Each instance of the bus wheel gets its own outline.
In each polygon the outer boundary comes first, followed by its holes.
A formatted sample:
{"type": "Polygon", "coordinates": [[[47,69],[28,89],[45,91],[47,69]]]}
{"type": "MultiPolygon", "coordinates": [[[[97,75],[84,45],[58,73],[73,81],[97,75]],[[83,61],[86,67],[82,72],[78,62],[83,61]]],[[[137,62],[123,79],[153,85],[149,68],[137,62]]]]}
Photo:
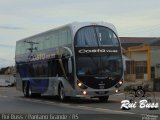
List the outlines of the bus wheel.
{"type": "Polygon", "coordinates": [[[101,96],[100,98],[99,96],[99,101],[102,102],[108,102],[108,100],[109,96],[101,96]]]}
{"type": "Polygon", "coordinates": [[[59,87],[59,97],[61,101],[65,101],[66,98],[64,88],[62,84],[60,84],[59,87]]]}
{"type": "Polygon", "coordinates": [[[29,97],[29,83],[28,82],[24,82],[23,91],[23,93],[25,97],[29,97]]]}
{"type": "Polygon", "coordinates": [[[33,93],[32,92],[30,84],[29,86],[29,97],[33,97],[33,93]]]}

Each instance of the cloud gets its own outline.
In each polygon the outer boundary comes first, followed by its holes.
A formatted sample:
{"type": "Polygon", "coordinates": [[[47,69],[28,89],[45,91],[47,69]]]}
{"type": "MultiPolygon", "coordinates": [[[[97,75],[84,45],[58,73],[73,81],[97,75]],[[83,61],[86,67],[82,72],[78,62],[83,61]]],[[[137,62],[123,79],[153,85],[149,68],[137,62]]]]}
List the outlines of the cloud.
{"type": "Polygon", "coordinates": [[[0,48],[14,48],[16,47],[12,45],[0,44],[0,48]]]}
{"type": "Polygon", "coordinates": [[[13,46],[2,45],[1,47],[0,45],[0,51],[3,51],[1,52],[0,53],[0,58],[8,59],[9,60],[13,60],[15,55],[15,47],[13,46]]]}
{"type": "Polygon", "coordinates": [[[10,26],[4,25],[0,25],[0,29],[13,30],[23,30],[25,28],[20,27],[10,26]]]}
{"type": "Polygon", "coordinates": [[[16,41],[53,28],[75,21],[102,21],[109,22],[113,23],[116,27],[120,36],[144,36],[151,37],[160,36],[160,25],[159,23],[160,17],[158,13],[160,13],[160,6],[159,8],[160,1],[156,0],[151,1],[141,0],[124,0],[122,1],[114,0],[58,0],[13,0],[15,1],[10,0],[1,0],[0,3],[0,51],[5,51],[0,53],[0,57],[13,59],[15,53],[15,47],[16,41]]]}
{"type": "Polygon", "coordinates": [[[13,66],[15,63],[13,59],[12,60],[1,58],[0,59],[0,68],[6,67],[9,66],[13,66]]]}

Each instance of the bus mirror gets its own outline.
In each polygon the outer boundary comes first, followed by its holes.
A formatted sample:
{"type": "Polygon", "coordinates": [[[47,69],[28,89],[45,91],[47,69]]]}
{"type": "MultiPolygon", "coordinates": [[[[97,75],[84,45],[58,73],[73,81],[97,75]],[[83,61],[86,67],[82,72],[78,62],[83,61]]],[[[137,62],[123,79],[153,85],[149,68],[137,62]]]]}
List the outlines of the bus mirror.
{"type": "Polygon", "coordinates": [[[72,61],[70,57],[68,60],[68,73],[72,73],[72,61]]]}

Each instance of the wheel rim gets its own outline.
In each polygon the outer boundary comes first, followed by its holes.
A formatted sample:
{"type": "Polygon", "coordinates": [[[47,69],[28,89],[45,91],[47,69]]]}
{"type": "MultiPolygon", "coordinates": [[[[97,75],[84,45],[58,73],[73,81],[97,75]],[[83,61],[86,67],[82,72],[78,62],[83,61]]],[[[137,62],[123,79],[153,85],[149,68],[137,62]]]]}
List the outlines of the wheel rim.
{"type": "Polygon", "coordinates": [[[63,100],[64,100],[64,90],[62,86],[61,85],[60,92],[60,99],[63,100]]]}
{"type": "Polygon", "coordinates": [[[29,85],[29,96],[33,95],[32,94],[31,87],[29,85]]]}
{"type": "Polygon", "coordinates": [[[27,91],[26,88],[27,90],[27,85],[25,84],[23,91],[25,97],[27,95],[27,91]]]}

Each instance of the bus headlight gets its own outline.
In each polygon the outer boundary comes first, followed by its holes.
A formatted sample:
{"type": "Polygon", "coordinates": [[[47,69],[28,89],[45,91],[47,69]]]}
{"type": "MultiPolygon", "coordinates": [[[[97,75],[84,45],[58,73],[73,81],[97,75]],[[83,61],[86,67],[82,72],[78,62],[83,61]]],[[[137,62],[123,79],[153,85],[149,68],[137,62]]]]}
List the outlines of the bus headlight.
{"type": "Polygon", "coordinates": [[[78,80],[77,83],[78,86],[82,89],[87,89],[88,87],[78,80]]]}
{"type": "Polygon", "coordinates": [[[82,85],[81,81],[80,83],[79,81],[78,86],[81,87],[82,85]]]}
{"type": "Polygon", "coordinates": [[[123,84],[123,80],[121,80],[114,86],[117,88],[118,88],[123,84]]]}

